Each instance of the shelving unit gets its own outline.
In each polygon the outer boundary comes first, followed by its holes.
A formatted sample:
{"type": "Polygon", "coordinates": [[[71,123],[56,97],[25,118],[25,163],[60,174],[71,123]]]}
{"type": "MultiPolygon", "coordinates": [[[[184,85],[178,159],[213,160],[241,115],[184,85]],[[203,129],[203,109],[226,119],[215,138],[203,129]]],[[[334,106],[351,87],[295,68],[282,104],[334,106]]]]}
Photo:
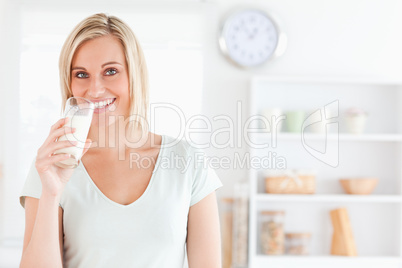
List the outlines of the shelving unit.
{"type": "Polygon", "coordinates": [[[249,138],[254,144],[267,146],[249,146],[250,157],[263,158],[270,152],[286,160],[286,167],[290,169],[299,168],[315,169],[317,173],[316,182],[316,195],[290,195],[266,194],[264,186],[264,171],[272,167],[250,168],[249,175],[250,182],[249,253],[249,268],[269,267],[271,268],[314,267],[366,267],[396,268],[402,266],[402,164],[402,81],[367,78],[275,77],[256,76],[252,78],[249,102],[250,116],[261,114],[263,108],[280,108],[284,111],[293,110],[303,110],[310,112],[321,108],[334,101],[339,101],[339,114],[336,120],[339,124],[339,132],[331,132],[324,134],[307,133],[302,134],[281,132],[276,135],[259,130],[249,133],[249,138]],[[312,232],[312,253],[308,256],[266,256],[260,251],[258,227],[259,213],[263,210],[282,210],[286,212],[285,232],[312,232]],[[347,207],[358,252],[358,257],[330,256],[332,229],[329,211],[341,207],[347,207]],[[379,183],[371,195],[363,196],[345,194],[337,180],[344,177],[379,177],[379,183]],[[349,107],[358,107],[368,112],[369,116],[365,133],[360,135],[348,134],[344,125],[343,112],[349,107]],[[332,152],[338,154],[338,165],[331,166],[311,155],[302,144],[302,139],[308,142],[310,146],[320,148],[338,148],[332,152]]]}

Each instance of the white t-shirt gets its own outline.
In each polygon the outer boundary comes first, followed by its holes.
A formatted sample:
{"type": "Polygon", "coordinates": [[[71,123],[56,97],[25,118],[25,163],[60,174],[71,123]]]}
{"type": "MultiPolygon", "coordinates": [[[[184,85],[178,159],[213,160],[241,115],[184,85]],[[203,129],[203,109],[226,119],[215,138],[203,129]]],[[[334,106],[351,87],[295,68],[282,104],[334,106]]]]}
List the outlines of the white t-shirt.
{"type": "MultiPolygon", "coordinates": [[[[187,224],[189,208],[217,189],[222,185],[214,170],[208,167],[207,162],[202,151],[192,147],[186,142],[176,140],[168,136],[162,136],[162,146],[153,172],[149,184],[141,197],[129,205],[121,205],[109,199],[99,190],[86,171],[82,163],[76,168],[70,180],[65,187],[61,198],[60,205],[64,211],[63,223],[64,227],[64,267],[69,268],[109,268],[113,267],[176,268],[183,267],[185,259],[185,245],[187,233],[187,224]]],[[[33,164],[20,196],[20,203],[24,208],[25,196],[40,198],[41,194],[41,181],[33,164]]]]}

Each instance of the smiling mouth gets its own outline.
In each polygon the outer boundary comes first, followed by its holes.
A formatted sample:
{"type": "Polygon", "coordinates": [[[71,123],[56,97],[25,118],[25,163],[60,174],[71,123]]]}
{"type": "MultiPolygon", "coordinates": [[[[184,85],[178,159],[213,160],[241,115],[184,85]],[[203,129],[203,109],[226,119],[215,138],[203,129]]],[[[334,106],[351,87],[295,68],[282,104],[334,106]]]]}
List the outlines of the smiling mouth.
{"type": "Polygon", "coordinates": [[[115,102],[116,98],[110,98],[102,101],[94,102],[95,107],[95,111],[93,112],[98,113],[104,111],[115,102]]]}

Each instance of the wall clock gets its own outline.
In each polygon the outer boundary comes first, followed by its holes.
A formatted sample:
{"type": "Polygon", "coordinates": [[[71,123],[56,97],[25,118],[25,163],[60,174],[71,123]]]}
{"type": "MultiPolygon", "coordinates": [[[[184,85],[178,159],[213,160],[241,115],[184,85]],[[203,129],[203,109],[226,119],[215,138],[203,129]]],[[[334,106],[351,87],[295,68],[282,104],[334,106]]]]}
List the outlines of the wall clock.
{"type": "Polygon", "coordinates": [[[247,68],[261,65],[278,56],[283,53],[286,46],[286,37],[284,33],[281,33],[276,22],[268,14],[261,10],[257,9],[244,9],[233,12],[224,21],[219,40],[219,46],[224,55],[233,63],[239,67],[247,68]]]}

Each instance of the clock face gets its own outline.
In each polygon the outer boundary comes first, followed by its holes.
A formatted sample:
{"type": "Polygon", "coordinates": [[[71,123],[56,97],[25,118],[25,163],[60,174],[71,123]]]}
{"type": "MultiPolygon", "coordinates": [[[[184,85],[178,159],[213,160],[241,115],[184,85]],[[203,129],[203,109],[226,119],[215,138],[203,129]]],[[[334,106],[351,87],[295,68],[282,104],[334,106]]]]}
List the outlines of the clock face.
{"type": "Polygon", "coordinates": [[[244,10],[231,15],[227,20],[224,25],[220,40],[220,46],[224,53],[234,62],[238,65],[244,67],[250,67],[260,65],[273,57],[277,48],[279,39],[279,31],[272,19],[262,11],[249,9],[251,10],[244,10]]]}

